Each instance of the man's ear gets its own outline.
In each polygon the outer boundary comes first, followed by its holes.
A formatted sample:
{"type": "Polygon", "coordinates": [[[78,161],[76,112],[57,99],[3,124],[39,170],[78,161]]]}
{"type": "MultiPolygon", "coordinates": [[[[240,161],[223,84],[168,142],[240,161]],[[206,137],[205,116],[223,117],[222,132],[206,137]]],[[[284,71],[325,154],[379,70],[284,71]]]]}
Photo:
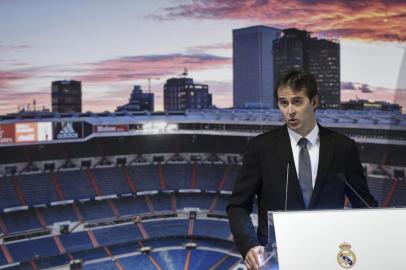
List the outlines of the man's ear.
{"type": "Polygon", "coordinates": [[[312,101],[311,101],[313,109],[316,109],[317,108],[319,103],[318,102],[318,95],[315,95],[312,99],[312,101]]]}

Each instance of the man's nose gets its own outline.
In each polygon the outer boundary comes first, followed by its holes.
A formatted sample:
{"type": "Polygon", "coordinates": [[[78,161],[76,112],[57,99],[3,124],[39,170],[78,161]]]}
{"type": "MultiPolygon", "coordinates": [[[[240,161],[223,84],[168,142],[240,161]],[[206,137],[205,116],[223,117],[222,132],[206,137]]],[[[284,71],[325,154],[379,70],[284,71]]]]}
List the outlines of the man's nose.
{"type": "Polygon", "coordinates": [[[296,112],[294,106],[291,105],[293,104],[289,104],[288,106],[288,110],[287,111],[289,115],[294,115],[296,112]]]}

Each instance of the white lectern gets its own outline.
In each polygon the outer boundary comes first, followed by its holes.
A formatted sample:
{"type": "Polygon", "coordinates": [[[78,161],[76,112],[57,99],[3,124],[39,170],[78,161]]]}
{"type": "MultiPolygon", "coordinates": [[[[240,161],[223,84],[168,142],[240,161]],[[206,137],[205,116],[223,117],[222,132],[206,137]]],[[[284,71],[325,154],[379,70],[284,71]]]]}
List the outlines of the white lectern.
{"type": "Polygon", "coordinates": [[[260,269],[301,270],[312,270],[316,269],[327,270],[343,269],[364,270],[380,270],[384,269],[397,270],[406,270],[406,208],[383,208],[381,209],[355,209],[304,211],[268,212],[269,236],[269,242],[274,244],[267,247],[268,252],[264,260],[265,264],[260,269]]]}

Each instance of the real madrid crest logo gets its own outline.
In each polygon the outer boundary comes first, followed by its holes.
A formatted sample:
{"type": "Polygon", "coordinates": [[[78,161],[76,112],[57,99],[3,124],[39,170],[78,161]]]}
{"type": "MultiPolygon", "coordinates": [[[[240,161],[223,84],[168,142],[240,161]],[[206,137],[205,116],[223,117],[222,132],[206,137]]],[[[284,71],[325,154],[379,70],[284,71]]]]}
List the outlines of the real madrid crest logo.
{"type": "Polygon", "coordinates": [[[347,243],[343,243],[339,245],[340,250],[337,255],[337,261],[339,265],[343,268],[348,269],[354,266],[356,262],[356,257],[355,253],[351,250],[351,245],[347,243]]]}

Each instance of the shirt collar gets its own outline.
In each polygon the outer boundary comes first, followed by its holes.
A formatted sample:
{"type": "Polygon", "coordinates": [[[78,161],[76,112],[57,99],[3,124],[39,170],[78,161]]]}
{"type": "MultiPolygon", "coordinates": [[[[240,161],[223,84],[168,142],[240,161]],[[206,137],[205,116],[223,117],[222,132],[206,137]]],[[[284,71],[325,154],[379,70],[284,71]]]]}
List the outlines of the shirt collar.
{"type": "MultiPolygon", "coordinates": [[[[319,128],[317,122],[314,127],[307,136],[304,137],[309,141],[311,145],[315,145],[317,141],[319,133],[319,128]]],[[[289,128],[287,128],[288,130],[289,136],[291,140],[293,139],[296,145],[302,137],[303,136],[295,132],[289,128]]]]}

